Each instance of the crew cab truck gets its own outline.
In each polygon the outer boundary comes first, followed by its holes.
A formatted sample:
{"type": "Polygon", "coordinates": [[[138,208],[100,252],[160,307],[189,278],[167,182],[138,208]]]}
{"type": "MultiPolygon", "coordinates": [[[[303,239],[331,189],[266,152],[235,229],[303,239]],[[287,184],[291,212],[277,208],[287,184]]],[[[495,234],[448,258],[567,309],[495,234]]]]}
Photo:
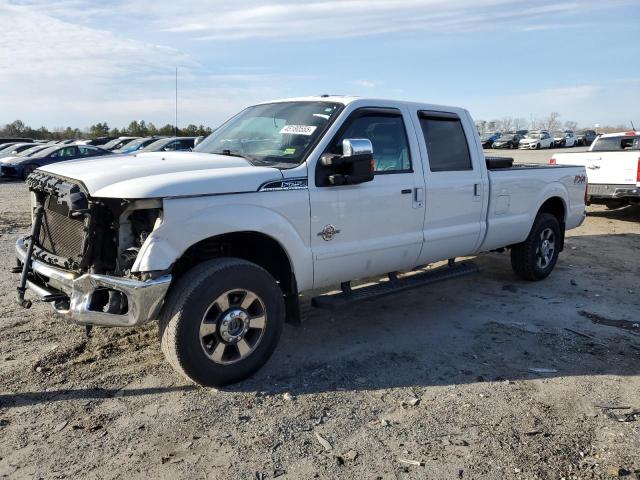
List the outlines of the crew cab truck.
{"type": "Polygon", "coordinates": [[[472,119],[465,109],[416,103],[325,95],[253,105],[230,119],[191,152],[160,152],[136,158],[123,156],[57,164],[37,169],[26,181],[32,193],[32,234],[16,241],[19,277],[18,302],[27,307],[26,289],[51,304],[57,313],[79,325],[132,326],[159,319],[162,348],[171,365],[198,384],[218,386],[240,381],[255,372],[274,351],[285,321],[299,322],[298,293],[343,284],[342,298],[358,297],[358,289],[349,290],[351,280],[390,273],[388,285],[405,281],[397,275],[421,265],[497,249],[510,248],[513,270],[525,280],[541,280],[551,273],[562,249],[565,230],[579,226],[584,219],[585,167],[513,165],[509,159],[486,159],[472,119]]]}
{"type": "Polygon", "coordinates": [[[549,160],[550,164],[576,165],[585,166],[588,178],[588,202],[596,204],[603,204],[611,209],[618,208],[631,204],[640,204],[640,132],[636,131],[623,132],[599,135],[591,145],[587,152],[564,154],[554,154],[549,160]]]}

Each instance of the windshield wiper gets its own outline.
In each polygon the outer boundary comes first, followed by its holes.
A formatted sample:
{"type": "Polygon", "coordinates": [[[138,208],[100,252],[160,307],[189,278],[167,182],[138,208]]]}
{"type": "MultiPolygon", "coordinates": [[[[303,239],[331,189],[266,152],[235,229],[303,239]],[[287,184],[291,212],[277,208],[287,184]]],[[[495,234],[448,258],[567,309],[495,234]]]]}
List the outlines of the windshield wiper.
{"type": "Polygon", "coordinates": [[[214,154],[237,157],[242,158],[250,162],[253,162],[253,158],[249,156],[236,151],[232,151],[228,149],[225,149],[220,152],[211,152],[214,154]]]}

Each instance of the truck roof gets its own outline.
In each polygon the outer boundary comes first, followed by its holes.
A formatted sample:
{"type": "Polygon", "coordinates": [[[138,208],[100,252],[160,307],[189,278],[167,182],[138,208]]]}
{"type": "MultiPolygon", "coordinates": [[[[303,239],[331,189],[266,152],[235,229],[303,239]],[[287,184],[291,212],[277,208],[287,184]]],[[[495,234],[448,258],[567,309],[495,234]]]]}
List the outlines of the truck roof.
{"type": "Polygon", "coordinates": [[[402,105],[414,108],[429,110],[454,112],[455,113],[467,111],[460,107],[450,106],[419,102],[415,102],[391,99],[387,99],[371,97],[363,97],[344,95],[318,95],[316,96],[298,97],[281,99],[262,102],[260,104],[287,102],[296,101],[323,101],[336,103],[340,103],[344,105],[348,105],[352,103],[358,103],[364,106],[369,103],[380,104],[387,103],[397,105],[402,105]]]}

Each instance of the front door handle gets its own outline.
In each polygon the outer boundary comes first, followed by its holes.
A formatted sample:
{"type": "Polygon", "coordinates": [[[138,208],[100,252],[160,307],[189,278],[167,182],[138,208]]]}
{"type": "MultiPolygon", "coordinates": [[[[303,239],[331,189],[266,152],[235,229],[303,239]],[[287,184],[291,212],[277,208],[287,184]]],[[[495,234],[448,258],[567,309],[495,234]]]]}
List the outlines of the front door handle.
{"type": "Polygon", "coordinates": [[[412,190],[413,189],[403,189],[402,191],[401,189],[401,194],[411,194],[412,190]]]}
{"type": "Polygon", "coordinates": [[[474,186],[474,194],[473,192],[474,197],[476,197],[480,196],[479,191],[479,184],[475,183],[474,186]]]}

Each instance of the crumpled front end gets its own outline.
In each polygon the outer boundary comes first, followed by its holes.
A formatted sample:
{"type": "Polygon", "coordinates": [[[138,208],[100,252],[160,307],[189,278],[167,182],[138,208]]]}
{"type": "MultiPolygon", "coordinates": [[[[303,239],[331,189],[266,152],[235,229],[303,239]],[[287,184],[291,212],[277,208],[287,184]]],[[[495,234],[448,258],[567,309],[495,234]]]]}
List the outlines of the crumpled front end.
{"type": "Polygon", "coordinates": [[[19,239],[16,244],[18,269],[22,273],[17,302],[26,307],[30,307],[30,301],[23,299],[27,289],[43,301],[50,302],[56,312],[74,323],[85,325],[116,326],[135,326],[157,317],[172,278],[167,272],[132,272],[132,266],[146,237],[162,219],[162,201],[152,199],[136,201],[109,199],[92,199],[79,182],[37,171],[26,180],[32,194],[33,229],[31,235],[19,239]]]}

